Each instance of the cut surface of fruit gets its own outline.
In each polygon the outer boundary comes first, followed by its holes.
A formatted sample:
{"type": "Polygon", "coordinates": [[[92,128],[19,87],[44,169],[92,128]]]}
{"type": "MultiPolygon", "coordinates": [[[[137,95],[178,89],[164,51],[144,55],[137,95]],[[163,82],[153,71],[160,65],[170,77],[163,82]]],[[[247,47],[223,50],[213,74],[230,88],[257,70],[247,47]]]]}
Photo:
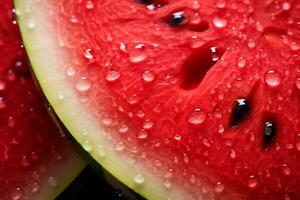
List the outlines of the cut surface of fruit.
{"type": "Polygon", "coordinates": [[[84,166],[83,162],[79,159],[59,132],[57,128],[50,118],[44,103],[37,90],[31,76],[26,55],[22,45],[18,28],[14,17],[13,6],[13,2],[9,0],[0,3],[0,54],[2,57],[0,60],[0,167],[0,200],[23,200],[27,199],[34,200],[49,200],[53,199],[80,173],[84,166]]]}
{"type": "Polygon", "coordinates": [[[35,73],[44,93],[60,119],[72,135],[93,158],[123,183],[148,199],[201,199],[205,200],[218,199],[257,199],[261,200],[300,199],[300,63],[300,2],[296,0],[283,1],[227,0],[165,0],[161,1],[123,0],[90,0],[74,1],[48,0],[42,1],[16,0],[17,11],[24,40],[35,73]]]}

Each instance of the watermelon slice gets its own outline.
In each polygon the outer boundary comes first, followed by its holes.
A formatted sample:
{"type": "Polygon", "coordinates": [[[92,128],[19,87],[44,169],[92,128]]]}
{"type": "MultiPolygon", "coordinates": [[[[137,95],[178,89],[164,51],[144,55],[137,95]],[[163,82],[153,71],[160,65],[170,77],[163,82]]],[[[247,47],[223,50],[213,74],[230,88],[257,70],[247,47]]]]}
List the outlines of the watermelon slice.
{"type": "Polygon", "coordinates": [[[0,200],[22,200],[20,199],[40,200],[54,199],[80,172],[84,166],[82,162],[71,149],[69,144],[62,137],[57,128],[51,120],[48,114],[44,104],[36,89],[28,67],[28,61],[21,44],[19,32],[14,17],[12,1],[5,1],[0,3],[0,54],[2,57],[0,60],[0,168],[0,200]]]}
{"type": "Polygon", "coordinates": [[[220,199],[275,200],[300,199],[300,46],[300,2],[296,0],[268,0],[264,1],[244,0],[83,0],[76,1],[59,0],[16,0],[17,11],[24,40],[35,73],[43,91],[63,124],[89,155],[118,179],[147,199],[192,199],[203,200],[220,199]]]}

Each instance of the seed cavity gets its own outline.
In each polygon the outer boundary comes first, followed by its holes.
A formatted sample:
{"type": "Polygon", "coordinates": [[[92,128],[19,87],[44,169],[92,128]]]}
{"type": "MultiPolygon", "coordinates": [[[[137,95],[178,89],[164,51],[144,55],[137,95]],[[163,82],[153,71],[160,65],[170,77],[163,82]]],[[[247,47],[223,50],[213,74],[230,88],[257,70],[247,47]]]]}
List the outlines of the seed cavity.
{"type": "Polygon", "coordinates": [[[266,149],[272,144],[276,134],[277,129],[275,123],[271,121],[266,121],[264,125],[263,132],[263,138],[264,146],[266,149]]]}
{"type": "Polygon", "coordinates": [[[233,109],[232,118],[231,126],[233,127],[237,127],[241,122],[243,120],[244,120],[248,113],[250,109],[249,103],[246,99],[242,98],[236,100],[236,103],[233,109]]]}
{"type": "Polygon", "coordinates": [[[202,81],[207,73],[221,58],[224,53],[225,52],[223,48],[219,47],[216,45],[207,45],[207,44],[195,49],[194,48],[190,55],[184,62],[182,67],[181,76],[181,88],[187,90],[191,90],[197,88],[198,86],[202,81]]]}

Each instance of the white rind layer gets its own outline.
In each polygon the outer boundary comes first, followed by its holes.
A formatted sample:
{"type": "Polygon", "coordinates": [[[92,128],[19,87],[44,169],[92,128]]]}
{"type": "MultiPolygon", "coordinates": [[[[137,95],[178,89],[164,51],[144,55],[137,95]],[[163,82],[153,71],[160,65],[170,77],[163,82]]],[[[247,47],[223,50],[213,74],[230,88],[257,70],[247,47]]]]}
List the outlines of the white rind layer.
{"type": "Polygon", "coordinates": [[[178,187],[174,185],[171,189],[165,188],[162,180],[155,176],[152,171],[149,171],[138,164],[133,164],[130,158],[117,152],[108,140],[102,128],[100,127],[99,120],[89,112],[90,108],[86,105],[80,102],[73,88],[68,81],[62,66],[62,60],[67,60],[69,55],[62,55],[59,50],[60,48],[54,31],[51,27],[51,11],[46,8],[48,3],[52,0],[15,0],[16,10],[21,31],[25,46],[31,62],[34,72],[45,95],[55,112],[68,130],[77,141],[78,143],[82,145],[97,162],[119,180],[136,192],[148,199],[157,200],[187,200],[189,195],[178,187]],[[134,177],[139,174],[145,176],[145,182],[142,184],[138,184],[134,181],[134,177]],[[105,158],[99,156],[99,144],[105,149],[106,153],[105,158]],[[28,26],[29,21],[32,23],[28,26]]]}

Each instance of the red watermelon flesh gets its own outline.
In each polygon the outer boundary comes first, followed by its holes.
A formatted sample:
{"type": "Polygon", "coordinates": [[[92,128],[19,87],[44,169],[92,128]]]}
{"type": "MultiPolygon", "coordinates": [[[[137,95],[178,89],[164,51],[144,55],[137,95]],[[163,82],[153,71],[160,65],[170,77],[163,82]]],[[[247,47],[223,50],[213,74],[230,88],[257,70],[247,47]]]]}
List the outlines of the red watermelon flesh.
{"type": "Polygon", "coordinates": [[[22,46],[18,29],[14,17],[12,1],[5,1],[0,4],[0,98],[0,200],[43,199],[53,199],[58,193],[54,191],[60,191],[73,179],[83,166],[80,161],[76,158],[68,143],[63,139],[57,128],[51,120],[48,114],[44,104],[37,91],[29,70],[27,57],[22,46]],[[74,170],[66,169],[72,166],[74,170]]]}
{"type": "MultiPolygon", "coordinates": [[[[249,0],[163,0],[84,0],[80,1],[58,0],[35,3],[49,21],[35,24],[37,28],[45,26],[51,27],[51,34],[55,36],[59,49],[55,49],[62,56],[50,58],[64,60],[60,72],[77,96],[109,134],[107,136],[120,154],[129,155],[135,162],[151,172],[148,176],[158,177],[165,183],[156,187],[165,187],[167,191],[177,186],[190,194],[185,199],[262,199],[267,200],[300,199],[300,4],[298,0],[267,0],[263,1],[249,0]]],[[[88,151],[92,148],[84,147],[88,151]]]]}

